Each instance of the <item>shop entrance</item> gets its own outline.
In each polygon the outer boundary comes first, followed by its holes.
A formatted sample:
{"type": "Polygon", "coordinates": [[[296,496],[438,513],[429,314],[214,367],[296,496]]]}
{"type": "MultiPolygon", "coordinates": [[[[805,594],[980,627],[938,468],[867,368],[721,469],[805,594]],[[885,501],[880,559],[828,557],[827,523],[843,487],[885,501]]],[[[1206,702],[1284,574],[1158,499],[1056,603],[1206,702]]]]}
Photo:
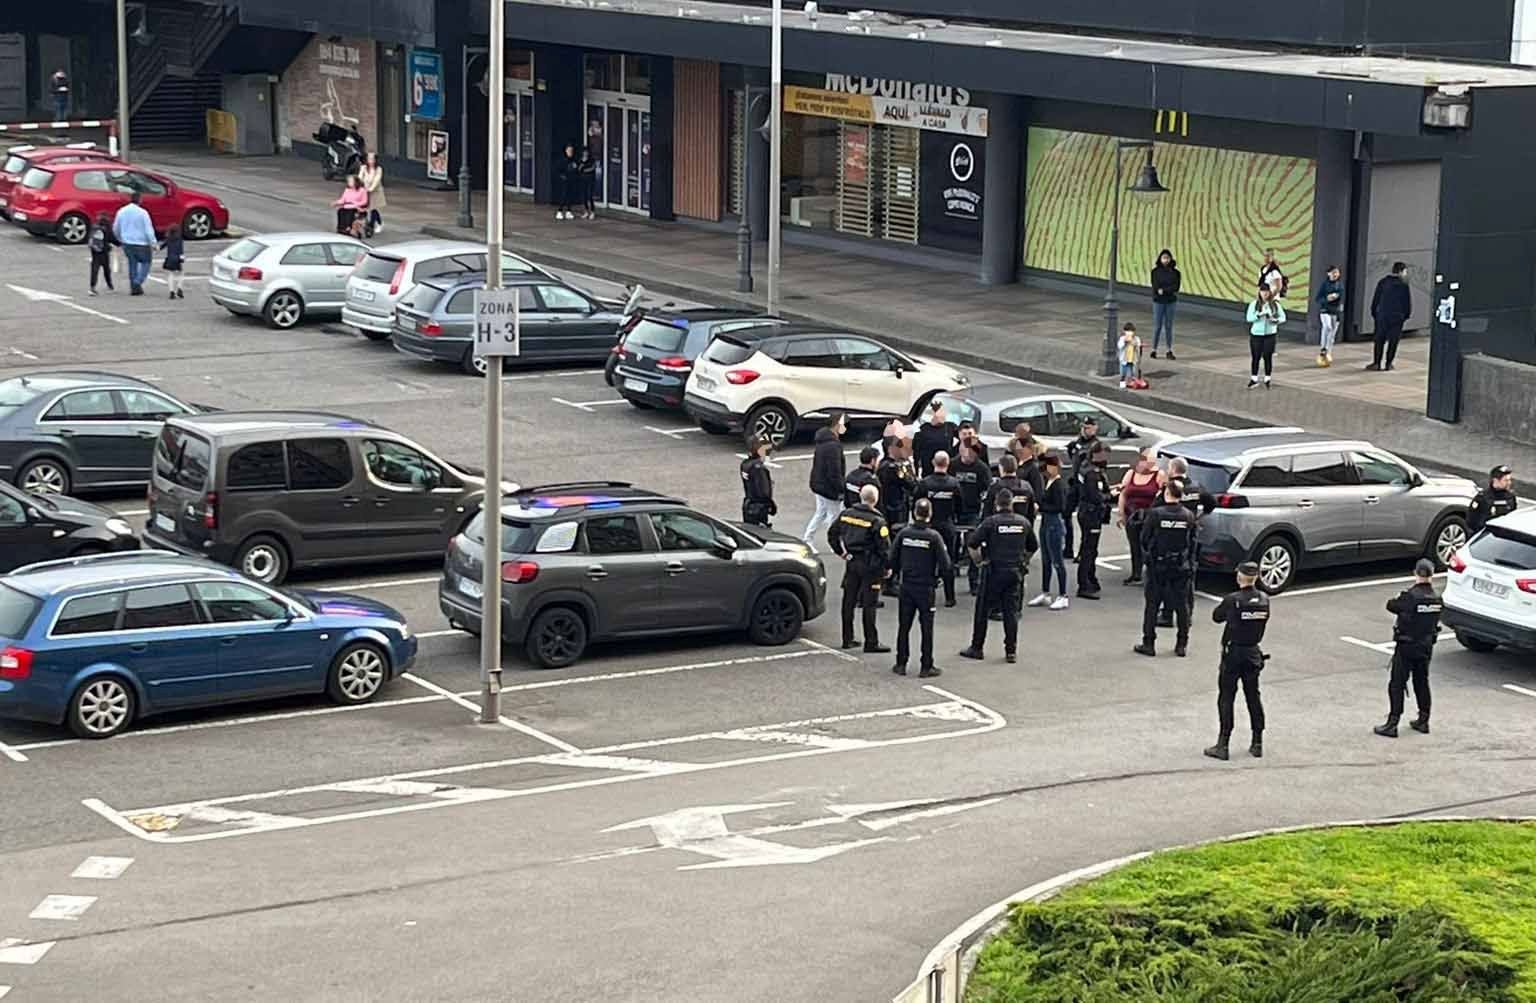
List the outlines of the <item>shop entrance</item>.
{"type": "Polygon", "coordinates": [[[532,193],[534,185],[535,151],[534,130],[534,103],[532,91],[522,92],[513,90],[514,80],[507,82],[507,94],[504,105],[504,187],[508,190],[532,193]]]}
{"type": "Polygon", "coordinates": [[[586,142],[599,164],[594,194],[597,204],[610,208],[636,212],[648,212],[651,204],[651,117],[648,98],[642,103],[633,96],[625,96],[622,103],[588,100],[586,117],[586,142]]]}

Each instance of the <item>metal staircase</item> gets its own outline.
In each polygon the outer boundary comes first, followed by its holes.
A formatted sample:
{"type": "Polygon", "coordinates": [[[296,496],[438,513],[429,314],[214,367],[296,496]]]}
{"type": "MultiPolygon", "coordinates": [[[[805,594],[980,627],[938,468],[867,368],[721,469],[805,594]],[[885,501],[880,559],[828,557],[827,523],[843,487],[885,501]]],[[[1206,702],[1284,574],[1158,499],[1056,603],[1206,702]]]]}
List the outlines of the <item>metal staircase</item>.
{"type": "Polygon", "coordinates": [[[221,104],[219,77],[199,75],[204,64],[239,22],[238,9],[222,2],[205,3],[188,0],[147,0],[143,25],[150,37],[148,44],[130,43],[129,74],[131,129],[136,143],[198,140],[204,135],[204,112],[221,104]]]}

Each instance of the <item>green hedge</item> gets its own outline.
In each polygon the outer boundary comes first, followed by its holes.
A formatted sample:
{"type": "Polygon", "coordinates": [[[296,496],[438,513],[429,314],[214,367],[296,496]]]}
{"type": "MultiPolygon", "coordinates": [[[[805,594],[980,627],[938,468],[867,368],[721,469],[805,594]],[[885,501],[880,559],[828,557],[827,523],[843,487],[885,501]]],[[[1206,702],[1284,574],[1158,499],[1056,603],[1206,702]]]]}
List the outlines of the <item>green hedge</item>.
{"type": "Polygon", "coordinates": [[[1536,825],[1492,822],[1446,822],[1327,830],[1267,837],[1157,855],[1039,904],[1016,904],[1004,932],[984,949],[965,996],[968,1003],[1112,1003],[1536,1003],[1536,825]]]}

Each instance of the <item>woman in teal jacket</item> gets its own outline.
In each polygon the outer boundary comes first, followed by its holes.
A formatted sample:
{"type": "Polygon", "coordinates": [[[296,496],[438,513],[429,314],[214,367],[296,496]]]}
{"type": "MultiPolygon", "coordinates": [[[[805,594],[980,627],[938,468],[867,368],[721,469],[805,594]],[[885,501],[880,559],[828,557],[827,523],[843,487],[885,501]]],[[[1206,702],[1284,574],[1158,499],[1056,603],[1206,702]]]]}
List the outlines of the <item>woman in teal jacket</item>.
{"type": "Polygon", "coordinates": [[[1279,327],[1287,319],[1284,310],[1269,286],[1260,286],[1255,300],[1248,305],[1246,316],[1249,327],[1249,341],[1251,365],[1251,374],[1248,388],[1252,389],[1259,385],[1259,372],[1261,361],[1264,369],[1263,384],[1267,390],[1271,386],[1273,359],[1279,327]]]}

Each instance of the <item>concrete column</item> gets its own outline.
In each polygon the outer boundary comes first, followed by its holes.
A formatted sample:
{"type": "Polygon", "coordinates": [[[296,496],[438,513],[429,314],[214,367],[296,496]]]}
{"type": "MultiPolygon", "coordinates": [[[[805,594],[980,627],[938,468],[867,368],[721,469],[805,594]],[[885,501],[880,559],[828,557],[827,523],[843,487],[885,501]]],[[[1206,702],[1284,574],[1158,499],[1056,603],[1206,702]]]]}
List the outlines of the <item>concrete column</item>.
{"type": "Polygon", "coordinates": [[[554,164],[566,144],[574,144],[579,152],[584,143],[583,102],[584,94],[583,53],[580,49],[564,46],[539,46],[534,49],[535,94],[534,99],[535,144],[534,191],[536,201],[545,204],[554,203],[554,164]]]}
{"type": "Polygon", "coordinates": [[[767,240],[769,176],[769,144],[766,137],[755,128],[768,120],[769,74],[765,67],[743,67],[743,89],[753,88],[752,93],[759,93],[763,96],[755,108],[748,102],[746,122],[747,134],[746,140],[747,170],[750,182],[747,198],[753,240],[767,240]]]}
{"type": "Polygon", "coordinates": [[[1011,284],[1017,281],[1020,267],[1021,201],[1023,191],[1028,105],[1026,99],[1011,95],[992,95],[988,102],[989,133],[987,137],[983,199],[983,223],[980,280],[983,285],[1011,284]]]}
{"type": "MultiPolygon", "coordinates": [[[[650,218],[665,221],[674,220],[673,193],[674,161],[675,91],[674,62],[672,57],[652,55],[650,59],[651,70],[650,187],[650,218]]],[[[696,155],[701,151],[688,151],[696,155]]]]}
{"type": "Polygon", "coordinates": [[[1316,156],[1316,179],[1309,289],[1291,288],[1290,301],[1304,306],[1309,311],[1305,342],[1314,345],[1320,343],[1320,321],[1309,300],[1330,265],[1346,266],[1350,247],[1351,214],[1354,176],[1354,136],[1349,132],[1329,130],[1319,132],[1316,156]]]}

